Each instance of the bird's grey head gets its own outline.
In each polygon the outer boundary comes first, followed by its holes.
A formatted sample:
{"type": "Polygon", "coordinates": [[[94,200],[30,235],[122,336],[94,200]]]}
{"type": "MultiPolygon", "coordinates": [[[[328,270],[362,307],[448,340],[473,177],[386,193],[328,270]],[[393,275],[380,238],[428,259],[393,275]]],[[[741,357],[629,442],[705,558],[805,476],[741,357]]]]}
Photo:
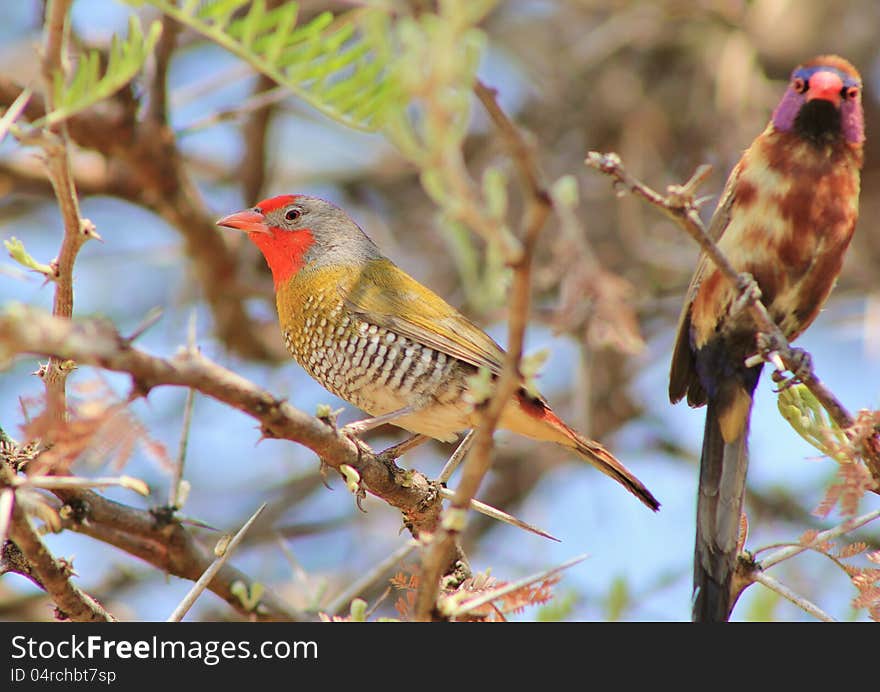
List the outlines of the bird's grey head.
{"type": "Polygon", "coordinates": [[[314,239],[303,258],[305,267],[355,263],[381,257],[378,248],[356,223],[343,210],[326,200],[306,195],[284,195],[258,204],[253,210],[264,215],[266,225],[280,232],[308,231],[314,239]]]}

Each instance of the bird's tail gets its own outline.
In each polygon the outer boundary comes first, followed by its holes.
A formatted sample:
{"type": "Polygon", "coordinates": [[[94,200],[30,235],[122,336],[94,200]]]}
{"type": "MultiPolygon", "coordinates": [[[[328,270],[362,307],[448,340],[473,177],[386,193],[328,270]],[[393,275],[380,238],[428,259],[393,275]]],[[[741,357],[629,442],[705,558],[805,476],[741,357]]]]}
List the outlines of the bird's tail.
{"type": "Polygon", "coordinates": [[[656,511],[660,508],[660,504],[643,483],[606,449],[597,442],[589,440],[559,421],[571,436],[572,445],[566,445],[574,449],[581,457],[603,473],[612,478],[622,485],[651,510],[656,511]]]}
{"type": "MultiPolygon", "coordinates": [[[[710,398],[708,402],[701,459],[697,513],[694,570],[694,600],[692,617],[694,622],[726,622],[733,606],[731,588],[737,557],[738,539],[748,461],[747,440],[751,398],[741,389],[739,411],[734,414],[741,419],[736,425],[721,416],[719,404],[710,398]]],[[[725,415],[729,414],[729,407],[725,407],[725,415]]]]}
{"type": "Polygon", "coordinates": [[[659,510],[660,504],[648,489],[627,468],[599,443],[584,437],[564,423],[549,407],[544,400],[530,397],[521,390],[514,400],[514,404],[505,409],[498,427],[511,430],[534,439],[554,442],[574,451],[599,470],[621,484],[647,506],[654,511],[659,510]]]}

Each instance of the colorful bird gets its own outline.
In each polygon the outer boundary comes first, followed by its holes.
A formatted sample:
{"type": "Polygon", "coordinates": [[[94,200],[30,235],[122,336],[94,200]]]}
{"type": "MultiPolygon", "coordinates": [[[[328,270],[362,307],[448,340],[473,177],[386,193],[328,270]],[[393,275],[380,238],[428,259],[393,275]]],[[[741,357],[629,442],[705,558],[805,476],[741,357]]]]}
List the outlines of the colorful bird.
{"type": "MultiPolygon", "coordinates": [[[[823,54],[796,68],[767,128],[754,141],[731,172],[708,231],[737,271],[750,273],[759,286],[764,305],[789,340],[795,339],[813,322],[835,284],[857,220],[864,133],[860,75],[850,63],[837,56],[823,54]]],[[[707,405],[699,484],[694,571],[694,621],[727,621],[736,595],[731,593],[748,460],[746,441],[753,393],[763,366],[746,367],[745,360],[756,352],[757,327],[747,310],[734,310],[738,291],[703,254],[691,282],[682,314],[671,366],[669,396],[674,404],[686,396],[691,407],[707,405]]]]}
{"type": "MultiPolygon", "coordinates": [[[[303,195],[283,195],[264,200],[255,207],[221,218],[216,224],[246,232],[264,256],[273,276],[279,320],[286,347],[299,364],[325,388],[376,418],[346,428],[362,431],[386,421],[414,433],[448,442],[479,421],[470,383],[481,367],[498,376],[504,360],[504,351],[483,331],[437,295],[393,264],[343,210],[321,199],[303,195]]],[[[651,492],[609,452],[598,443],[581,436],[557,417],[545,400],[520,388],[503,412],[499,426],[534,439],[554,442],[570,449],[621,484],[654,511],[660,507],[651,492]]]]}

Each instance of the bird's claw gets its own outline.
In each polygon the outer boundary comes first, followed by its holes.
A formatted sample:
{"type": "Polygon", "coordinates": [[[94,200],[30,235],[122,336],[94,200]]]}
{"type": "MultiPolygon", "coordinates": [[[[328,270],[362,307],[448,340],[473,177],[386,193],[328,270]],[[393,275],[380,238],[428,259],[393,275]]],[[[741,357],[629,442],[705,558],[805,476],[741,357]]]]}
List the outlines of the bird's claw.
{"type": "Polygon", "coordinates": [[[777,393],[785,390],[796,384],[798,384],[811,377],[813,372],[812,359],[811,355],[806,350],[798,348],[790,348],[789,368],[792,375],[787,377],[781,372],[776,371],[772,375],[773,381],[778,385],[776,389],[777,393]]]}
{"type": "Polygon", "coordinates": [[[327,475],[328,469],[330,468],[323,458],[318,459],[320,463],[319,470],[320,478],[322,483],[327,489],[332,491],[333,489],[328,480],[327,475]]]}
{"type": "MultiPolygon", "coordinates": [[[[356,498],[357,507],[366,514],[366,511],[362,505],[362,501],[366,496],[366,486],[362,478],[355,468],[345,464],[340,471],[349,486],[356,498]],[[344,472],[346,466],[348,466],[353,472],[357,473],[357,477],[354,481],[356,488],[352,488],[350,484],[353,479],[349,475],[344,472]]],[[[350,431],[349,426],[345,426],[338,431],[353,442],[357,451],[357,468],[361,467],[362,456],[365,452],[372,454],[372,449],[362,440],[355,434],[350,431]]]]}

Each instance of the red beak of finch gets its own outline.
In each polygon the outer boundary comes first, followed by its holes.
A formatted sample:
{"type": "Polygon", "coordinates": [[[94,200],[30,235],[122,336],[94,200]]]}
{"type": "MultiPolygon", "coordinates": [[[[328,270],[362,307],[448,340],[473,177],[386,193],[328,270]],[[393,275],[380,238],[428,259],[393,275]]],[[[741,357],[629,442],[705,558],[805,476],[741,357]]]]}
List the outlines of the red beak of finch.
{"type": "Polygon", "coordinates": [[[219,219],[216,223],[216,225],[234,229],[249,233],[272,234],[271,230],[265,221],[265,217],[261,214],[251,210],[247,210],[234,213],[219,219]]]}
{"type": "Polygon", "coordinates": [[[806,94],[806,100],[810,101],[817,98],[827,100],[839,108],[841,100],[841,94],[843,87],[843,82],[837,74],[825,71],[819,71],[812,75],[809,80],[809,89],[806,94]]]}

